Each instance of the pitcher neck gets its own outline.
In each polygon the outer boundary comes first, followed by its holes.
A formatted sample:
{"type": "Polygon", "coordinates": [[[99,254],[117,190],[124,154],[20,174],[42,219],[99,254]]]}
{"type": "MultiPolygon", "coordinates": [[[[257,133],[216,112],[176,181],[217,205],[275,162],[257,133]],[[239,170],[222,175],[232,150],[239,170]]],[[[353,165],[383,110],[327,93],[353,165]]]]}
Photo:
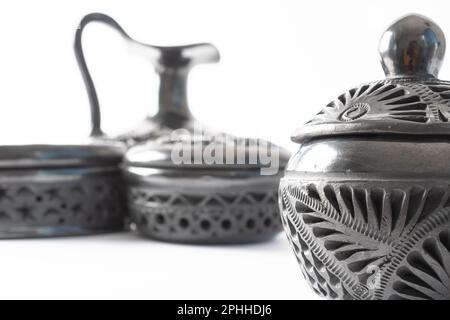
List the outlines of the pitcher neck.
{"type": "Polygon", "coordinates": [[[162,68],[156,72],[158,72],[160,79],[158,113],[161,116],[169,114],[175,114],[182,117],[191,118],[192,116],[189,107],[187,97],[187,83],[189,68],[187,67],[179,67],[177,68],[162,68]]]}

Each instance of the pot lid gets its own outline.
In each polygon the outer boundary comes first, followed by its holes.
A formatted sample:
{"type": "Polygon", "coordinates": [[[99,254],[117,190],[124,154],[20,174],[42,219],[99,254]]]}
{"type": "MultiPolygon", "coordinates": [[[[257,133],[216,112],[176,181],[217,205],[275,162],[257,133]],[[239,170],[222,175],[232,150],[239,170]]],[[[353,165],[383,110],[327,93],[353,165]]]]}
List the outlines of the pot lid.
{"type": "Polygon", "coordinates": [[[96,141],[90,140],[90,142],[77,144],[57,144],[53,145],[49,144],[11,145],[0,145],[0,169],[29,169],[52,168],[63,168],[84,167],[101,166],[118,165],[122,158],[125,151],[125,146],[121,143],[96,141]]]}
{"type": "Polygon", "coordinates": [[[295,131],[291,140],[301,143],[316,137],[342,135],[390,135],[450,135],[450,82],[438,80],[437,76],[445,53],[445,37],[439,26],[424,16],[412,14],[404,17],[392,24],[384,33],[380,41],[379,46],[382,66],[386,75],[385,80],[368,83],[348,90],[331,102],[306,124],[295,131]]]}
{"type": "Polygon", "coordinates": [[[213,169],[238,170],[258,170],[265,167],[276,168],[277,173],[279,168],[284,168],[289,160],[290,155],[288,151],[272,143],[259,139],[238,138],[228,134],[200,135],[191,134],[187,131],[183,134],[174,136],[174,133],[159,138],[130,148],[124,159],[124,167],[162,168],[179,169],[184,168],[208,170],[213,169]]]}

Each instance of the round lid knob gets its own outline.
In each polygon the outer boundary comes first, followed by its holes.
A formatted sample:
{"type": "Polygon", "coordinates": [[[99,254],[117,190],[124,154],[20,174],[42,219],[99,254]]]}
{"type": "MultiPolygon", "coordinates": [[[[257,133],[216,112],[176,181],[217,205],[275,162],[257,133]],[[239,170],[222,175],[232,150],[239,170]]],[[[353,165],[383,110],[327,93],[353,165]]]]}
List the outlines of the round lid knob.
{"type": "Polygon", "coordinates": [[[384,33],[380,40],[379,49],[382,65],[385,73],[388,78],[408,77],[427,78],[437,78],[445,53],[445,37],[443,32],[439,26],[427,17],[415,14],[410,14],[394,22],[384,33]]]}

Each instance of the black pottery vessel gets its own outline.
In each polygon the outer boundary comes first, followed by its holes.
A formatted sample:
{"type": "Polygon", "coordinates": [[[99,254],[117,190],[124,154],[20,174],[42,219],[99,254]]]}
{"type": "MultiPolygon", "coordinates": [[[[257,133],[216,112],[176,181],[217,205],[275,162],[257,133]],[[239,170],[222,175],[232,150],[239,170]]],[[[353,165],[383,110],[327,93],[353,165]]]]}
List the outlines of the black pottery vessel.
{"type": "Polygon", "coordinates": [[[298,152],[291,158],[279,188],[281,213],[284,227],[305,278],[319,295],[332,299],[400,299],[405,300],[450,299],[450,82],[438,80],[437,76],[445,51],[445,38],[440,28],[428,18],[417,15],[408,15],[391,25],[381,38],[379,50],[386,79],[361,85],[345,92],[327,106],[294,134],[292,140],[301,144],[298,152]]]}
{"type": "Polygon", "coordinates": [[[162,47],[144,44],[133,40],[114,19],[101,13],[94,13],[84,17],[77,31],[75,42],[75,50],[90,98],[94,136],[105,138],[100,126],[100,108],[94,85],[87,68],[82,49],[81,40],[83,29],[91,22],[104,23],[120,33],[130,46],[140,49],[155,67],[156,72],[160,78],[158,113],[146,118],[133,130],[114,138],[126,142],[130,148],[125,157],[122,167],[128,191],[128,201],[132,222],[143,235],[154,239],[173,242],[218,244],[252,242],[270,239],[281,231],[281,222],[279,217],[277,191],[280,178],[289,157],[286,151],[270,143],[260,140],[236,137],[204,128],[193,116],[188,106],[187,93],[187,80],[190,69],[200,63],[219,61],[219,52],[213,45],[205,43],[170,47],[162,47]],[[276,156],[277,169],[269,175],[261,174],[267,165],[260,156],[263,147],[271,149],[271,155],[276,156]],[[214,148],[221,151],[221,155],[214,154],[217,162],[194,161],[195,155],[214,148]],[[176,148],[187,150],[191,161],[174,162],[173,155],[176,148]],[[233,153],[231,161],[225,157],[233,153]],[[240,163],[237,154],[243,155],[240,163]]]}
{"type": "Polygon", "coordinates": [[[48,237],[81,235],[123,230],[127,211],[124,185],[119,166],[125,151],[123,144],[104,143],[94,140],[81,144],[53,145],[4,145],[0,147],[0,238],[48,237]]]}

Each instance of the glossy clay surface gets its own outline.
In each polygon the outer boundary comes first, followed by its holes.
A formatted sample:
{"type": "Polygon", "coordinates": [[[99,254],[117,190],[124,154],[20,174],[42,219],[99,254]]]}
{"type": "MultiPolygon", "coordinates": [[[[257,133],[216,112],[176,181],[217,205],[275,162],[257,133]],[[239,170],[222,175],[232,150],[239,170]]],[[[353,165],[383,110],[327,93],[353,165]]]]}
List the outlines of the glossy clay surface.
{"type": "Polygon", "coordinates": [[[437,24],[422,16],[410,15],[394,23],[383,36],[380,45],[382,64],[388,79],[366,84],[347,91],[329,104],[313,119],[294,134],[293,140],[302,143],[298,152],[290,159],[285,176],[280,183],[280,206],[285,231],[301,267],[302,273],[316,293],[330,299],[393,299],[418,300],[427,299],[450,300],[450,202],[449,135],[450,85],[436,78],[445,50],[445,39],[437,24]]]}

